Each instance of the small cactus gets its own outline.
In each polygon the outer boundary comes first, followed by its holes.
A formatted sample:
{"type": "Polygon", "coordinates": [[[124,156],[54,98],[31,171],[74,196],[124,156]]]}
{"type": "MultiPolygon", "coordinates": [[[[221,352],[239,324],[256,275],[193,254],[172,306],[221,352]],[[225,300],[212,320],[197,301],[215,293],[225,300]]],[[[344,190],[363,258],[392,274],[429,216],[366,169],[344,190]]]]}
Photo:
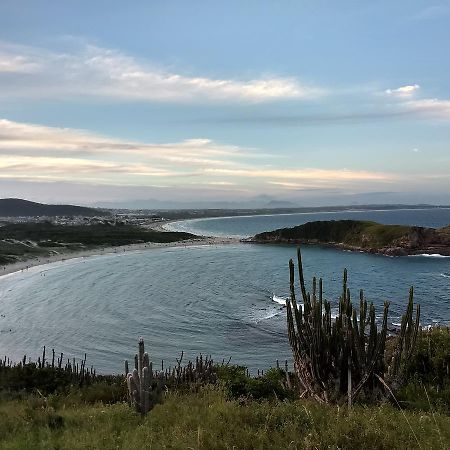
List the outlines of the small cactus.
{"type": "Polygon", "coordinates": [[[128,388],[129,400],[130,405],[143,415],[147,414],[155,405],[161,401],[163,389],[161,381],[153,376],[152,364],[149,359],[149,355],[144,351],[144,341],[142,337],[139,340],[139,351],[135,358],[135,367],[131,373],[128,372],[128,361],[125,362],[126,376],[126,380],[128,388]]]}

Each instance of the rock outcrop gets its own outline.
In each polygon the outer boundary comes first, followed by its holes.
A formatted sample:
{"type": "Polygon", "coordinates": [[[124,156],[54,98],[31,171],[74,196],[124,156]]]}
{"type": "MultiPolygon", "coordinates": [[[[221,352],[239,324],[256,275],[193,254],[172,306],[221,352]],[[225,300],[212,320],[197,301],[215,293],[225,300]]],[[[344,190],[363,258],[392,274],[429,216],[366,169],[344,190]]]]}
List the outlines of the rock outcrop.
{"type": "Polygon", "coordinates": [[[311,222],[291,228],[280,229],[255,235],[249,242],[255,243],[288,244],[325,245],[343,249],[396,256],[427,254],[438,254],[450,257],[450,226],[438,229],[414,226],[394,225],[384,225],[368,221],[340,220],[338,221],[323,221],[311,222]]]}

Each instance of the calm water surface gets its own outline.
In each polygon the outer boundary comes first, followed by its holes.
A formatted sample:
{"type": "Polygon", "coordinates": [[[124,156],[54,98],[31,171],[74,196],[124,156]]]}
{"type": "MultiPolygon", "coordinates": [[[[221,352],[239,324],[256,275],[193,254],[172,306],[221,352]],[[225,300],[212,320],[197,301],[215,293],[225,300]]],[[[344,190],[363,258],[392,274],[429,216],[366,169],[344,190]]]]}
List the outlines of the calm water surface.
{"type": "Polygon", "coordinates": [[[434,209],[412,210],[349,211],[333,212],[308,213],[238,217],[213,218],[205,219],[193,219],[166,225],[166,228],[176,231],[185,231],[203,235],[246,237],[262,232],[280,228],[291,227],[311,221],[348,219],[361,220],[370,220],[385,224],[400,224],[433,227],[442,227],[450,224],[450,208],[435,208],[434,209]]]}
{"type": "MultiPolygon", "coordinates": [[[[217,361],[231,356],[233,362],[247,365],[252,369],[273,367],[276,359],[291,358],[287,340],[284,308],[272,298],[285,297],[288,291],[288,259],[295,256],[295,247],[239,244],[221,246],[160,249],[120,254],[114,254],[56,263],[0,278],[0,353],[19,360],[25,353],[36,359],[42,346],[52,347],[68,356],[82,357],[86,351],[89,362],[102,372],[118,372],[122,370],[123,359],[133,357],[138,336],[145,336],[148,350],[154,361],[164,360],[172,364],[182,349],[190,357],[200,352],[212,355],[217,361]]],[[[450,322],[450,258],[428,257],[410,257],[394,258],[313,247],[303,249],[306,277],[309,281],[313,275],[323,276],[326,297],[334,301],[340,293],[342,270],[348,267],[351,291],[355,297],[360,288],[364,288],[368,298],[379,306],[385,300],[391,300],[391,323],[397,323],[407,301],[409,285],[415,285],[416,300],[421,303],[423,324],[450,322]]],[[[206,230],[205,234],[224,234],[244,236],[255,232],[279,227],[280,223],[299,224],[301,219],[290,216],[277,216],[210,220],[182,223],[180,227],[206,230]]],[[[380,212],[386,223],[396,223],[400,217],[413,223],[440,226],[450,223],[450,210],[443,213],[434,210],[426,212],[380,212]]],[[[329,216],[307,215],[306,221],[329,216]]],[[[353,212],[345,217],[355,217],[353,212]]]]}

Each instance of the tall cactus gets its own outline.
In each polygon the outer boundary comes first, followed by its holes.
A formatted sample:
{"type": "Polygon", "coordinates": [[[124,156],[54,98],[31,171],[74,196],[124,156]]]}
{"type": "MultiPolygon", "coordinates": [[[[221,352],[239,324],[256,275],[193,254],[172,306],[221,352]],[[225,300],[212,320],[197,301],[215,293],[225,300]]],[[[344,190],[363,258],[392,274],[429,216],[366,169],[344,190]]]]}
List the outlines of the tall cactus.
{"type": "MultiPolygon", "coordinates": [[[[386,369],[384,359],[389,303],[384,302],[383,317],[380,330],[376,322],[375,308],[372,303],[368,305],[362,290],[360,291],[359,314],[353,306],[347,283],[347,270],[344,270],[342,292],[339,301],[339,311],[336,320],[332,320],[331,303],[323,299],[323,282],[319,280],[319,289],[317,293],[317,282],[314,278],[312,296],[305,288],[300,247],[297,252],[299,282],[303,305],[298,307],[295,289],[295,269],[293,261],[289,260],[290,284],[290,297],[287,301],[287,320],[289,341],[293,352],[294,368],[305,395],[311,396],[320,402],[328,402],[334,399],[346,397],[350,406],[353,398],[366,386],[373,386],[374,374],[383,377],[386,369]]],[[[394,374],[398,374],[401,363],[413,351],[419,325],[419,312],[414,323],[412,319],[413,299],[411,290],[409,306],[403,321],[398,347],[392,365],[394,374]]]]}
{"type": "Polygon", "coordinates": [[[397,340],[397,344],[392,357],[388,370],[387,377],[394,388],[402,383],[403,374],[406,364],[410,359],[414,350],[419,330],[420,312],[420,305],[416,305],[416,311],[415,318],[413,318],[413,308],[414,310],[413,300],[414,292],[413,287],[410,288],[408,306],[406,312],[402,317],[400,332],[397,340]]]}
{"type": "Polygon", "coordinates": [[[144,349],[144,341],[142,337],[139,339],[138,354],[135,356],[136,366],[130,374],[128,371],[128,361],[125,362],[126,378],[128,388],[129,400],[130,404],[139,412],[144,415],[148,413],[156,404],[160,402],[162,397],[162,382],[158,379],[154,379],[152,367],[152,363],[150,362],[148,353],[144,349]]]}

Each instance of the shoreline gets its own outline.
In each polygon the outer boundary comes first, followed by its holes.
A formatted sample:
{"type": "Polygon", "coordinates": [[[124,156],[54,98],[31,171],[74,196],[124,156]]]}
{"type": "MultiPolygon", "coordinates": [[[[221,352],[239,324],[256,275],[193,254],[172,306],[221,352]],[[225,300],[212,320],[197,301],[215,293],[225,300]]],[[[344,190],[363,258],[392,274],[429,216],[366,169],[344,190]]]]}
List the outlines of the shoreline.
{"type": "Polygon", "coordinates": [[[85,258],[93,256],[97,256],[126,253],[134,251],[181,247],[207,246],[233,244],[237,244],[241,242],[239,238],[216,237],[206,237],[198,236],[198,239],[191,239],[166,243],[151,242],[112,247],[100,247],[70,252],[64,252],[53,255],[34,258],[16,262],[6,265],[0,266],[0,279],[5,276],[25,271],[34,267],[81,258],[85,258]]]}
{"type": "MultiPolygon", "coordinates": [[[[330,214],[350,212],[351,213],[380,212],[409,211],[418,211],[450,209],[450,206],[435,206],[431,207],[412,207],[385,209],[387,208],[373,209],[355,209],[349,208],[343,209],[316,211],[313,210],[309,211],[275,213],[249,214],[221,216],[189,217],[178,219],[170,219],[163,222],[156,222],[159,224],[168,224],[176,222],[189,221],[194,221],[226,219],[240,218],[263,217],[288,216],[296,215],[319,214],[330,214]]],[[[170,231],[166,229],[162,226],[160,231],[170,231]]]]}
{"type": "Polygon", "coordinates": [[[270,240],[259,240],[251,238],[247,240],[242,240],[243,243],[256,244],[256,245],[295,246],[315,246],[334,249],[344,251],[391,257],[412,257],[416,256],[433,257],[450,258],[450,251],[448,250],[438,254],[439,249],[434,248],[426,252],[427,249],[413,250],[409,252],[405,248],[399,247],[383,247],[378,249],[370,248],[366,248],[333,242],[323,242],[303,240],[287,240],[278,239],[270,240]]]}

